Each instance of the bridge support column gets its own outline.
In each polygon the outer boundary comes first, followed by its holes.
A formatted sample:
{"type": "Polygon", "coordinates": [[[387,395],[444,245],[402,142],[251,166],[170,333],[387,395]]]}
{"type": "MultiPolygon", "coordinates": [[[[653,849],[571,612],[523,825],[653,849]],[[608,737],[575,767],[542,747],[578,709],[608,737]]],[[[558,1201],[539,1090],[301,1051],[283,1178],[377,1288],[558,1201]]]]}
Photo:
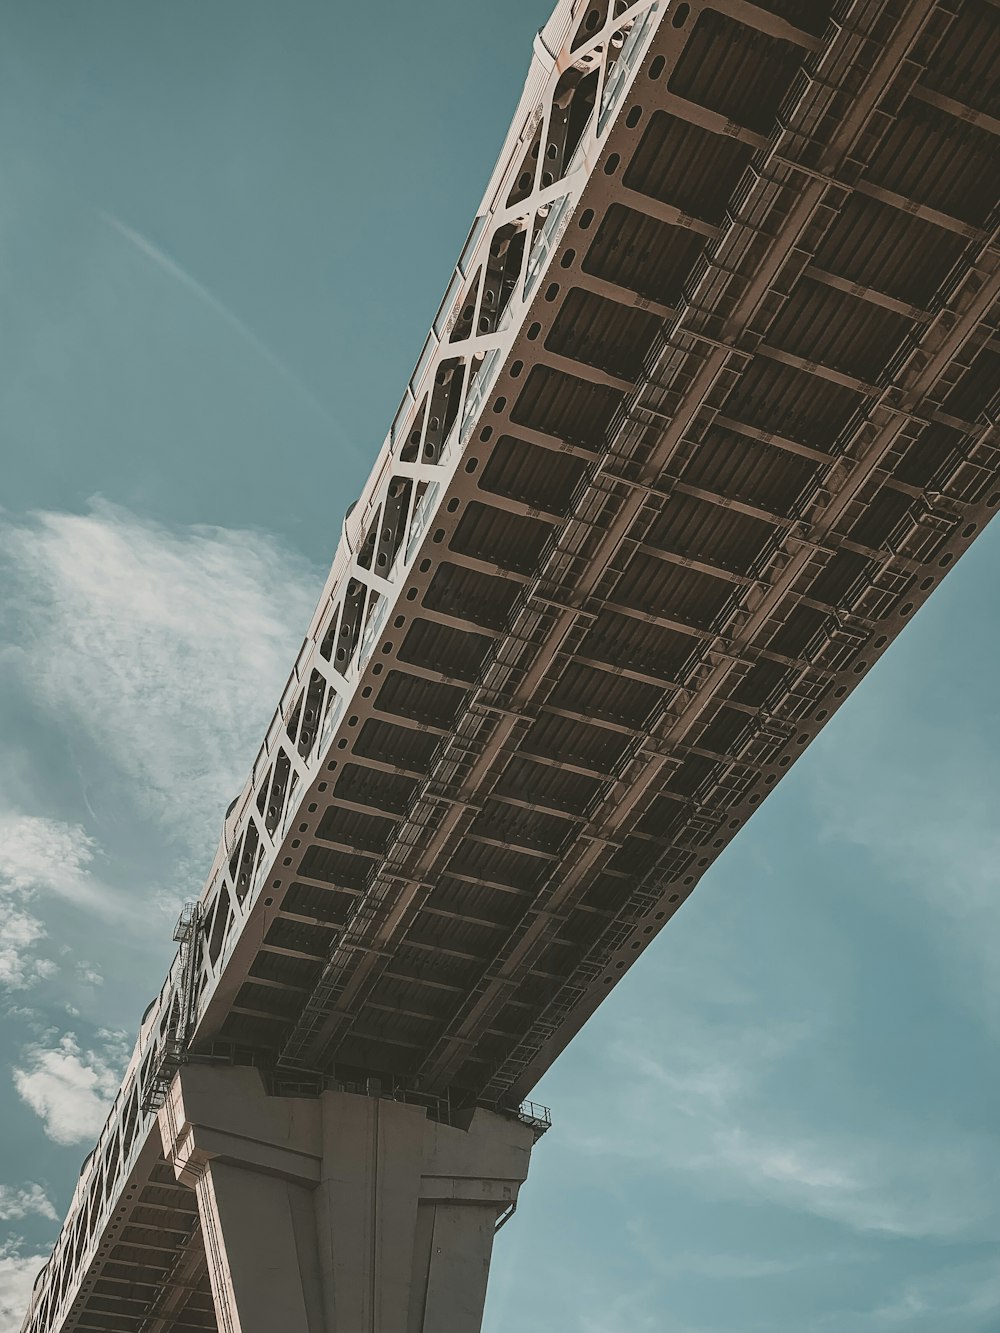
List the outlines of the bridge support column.
{"type": "Polygon", "coordinates": [[[180,1181],[195,1189],[220,1333],[479,1333],[496,1218],[514,1203],[527,1172],[533,1132],[520,1122],[477,1109],[460,1128],[429,1121],[423,1107],[342,1092],[325,1092],[317,1099],[268,1097],[255,1069],[192,1065],[177,1074],[158,1120],[165,1154],[180,1181]]]}

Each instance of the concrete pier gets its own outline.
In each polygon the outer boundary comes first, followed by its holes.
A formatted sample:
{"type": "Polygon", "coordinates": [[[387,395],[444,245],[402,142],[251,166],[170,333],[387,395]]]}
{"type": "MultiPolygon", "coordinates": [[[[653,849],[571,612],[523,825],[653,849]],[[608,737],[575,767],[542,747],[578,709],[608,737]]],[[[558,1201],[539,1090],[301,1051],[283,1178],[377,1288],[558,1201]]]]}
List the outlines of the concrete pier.
{"type": "Polygon", "coordinates": [[[496,1220],[513,1203],[527,1174],[533,1132],[521,1122],[481,1110],[470,1112],[460,1127],[431,1121],[423,1107],[345,1092],[325,1092],[318,1098],[270,1097],[255,1069],[192,1065],[177,1074],[159,1118],[164,1152],[178,1179],[196,1191],[219,1333],[476,1333],[480,1329],[496,1220]]]}

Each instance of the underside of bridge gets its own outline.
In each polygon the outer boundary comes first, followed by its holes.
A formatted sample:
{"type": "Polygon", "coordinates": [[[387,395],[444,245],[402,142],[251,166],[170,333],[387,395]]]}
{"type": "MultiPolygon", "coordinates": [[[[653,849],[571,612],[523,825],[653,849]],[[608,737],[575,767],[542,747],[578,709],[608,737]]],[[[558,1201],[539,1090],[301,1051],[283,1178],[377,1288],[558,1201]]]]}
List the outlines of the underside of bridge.
{"type": "MultiPolygon", "coordinates": [[[[391,1098],[450,1128],[479,1106],[517,1118],[517,1105],[1000,506],[998,173],[1000,10],[994,0],[697,0],[690,4],[563,4],[536,44],[537,92],[523,104],[444,306],[359,509],[267,744],[235,813],[197,916],[187,1059],[258,1067],[273,1096],[391,1098]]],[[[178,1012],[167,1002],[125,1085],[112,1138],[119,1158],[71,1215],[24,1327],[120,1333],[250,1327],[216,1322],[195,1193],[176,1178],[150,1125],[178,1012]]]]}
{"type": "MultiPolygon", "coordinates": [[[[539,1076],[538,1058],[582,999],[593,1008],[622,969],[619,943],[646,944],[761,797],[949,566],[968,511],[994,489],[997,449],[983,440],[1000,358],[992,324],[997,141],[967,100],[980,94],[963,67],[996,9],[970,4],[949,24],[944,7],[900,5],[872,26],[887,43],[843,43],[841,102],[774,152],[768,137],[810,51],[709,8],[678,26],[664,20],[619,129],[578,203],[554,262],[435,522],[433,553],[413,568],[383,650],[325,767],[272,888],[283,893],[208,1049],[240,1048],[284,1065],[515,1105],[539,1076]],[[357,910],[397,869],[407,900],[388,948],[334,957],[345,932],[363,942],[357,910]],[[856,159],[826,148],[848,118],[856,159]],[[956,291],[976,302],[977,319],[958,326],[956,291]],[[890,90],[870,74],[890,53],[890,90]],[[328,995],[323,985],[333,955],[340,985],[328,995]],[[892,53],[897,28],[911,38],[892,53]]],[[[827,5],[783,6],[822,33],[827,5]]],[[[425,410],[448,417],[446,382],[425,410]]]]}

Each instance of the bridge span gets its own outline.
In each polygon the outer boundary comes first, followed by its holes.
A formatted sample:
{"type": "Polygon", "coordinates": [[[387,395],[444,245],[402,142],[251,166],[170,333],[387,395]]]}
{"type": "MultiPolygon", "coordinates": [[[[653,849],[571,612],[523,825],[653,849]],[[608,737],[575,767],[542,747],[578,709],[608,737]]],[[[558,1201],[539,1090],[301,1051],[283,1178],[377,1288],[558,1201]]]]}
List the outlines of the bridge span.
{"type": "Polygon", "coordinates": [[[229,812],[205,889],[178,922],[178,957],[142,1020],[133,1057],[25,1316],[24,1333],[469,1332],[478,1328],[494,1227],[510,1215],[547,1112],[523,1102],[552,1061],[694,890],[700,878],[1000,506],[998,169],[1000,10],[995,0],[561,0],[536,41],[525,89],[472,228],[365,489],[348,514],[327,585],[251,772],[229,812]]]}

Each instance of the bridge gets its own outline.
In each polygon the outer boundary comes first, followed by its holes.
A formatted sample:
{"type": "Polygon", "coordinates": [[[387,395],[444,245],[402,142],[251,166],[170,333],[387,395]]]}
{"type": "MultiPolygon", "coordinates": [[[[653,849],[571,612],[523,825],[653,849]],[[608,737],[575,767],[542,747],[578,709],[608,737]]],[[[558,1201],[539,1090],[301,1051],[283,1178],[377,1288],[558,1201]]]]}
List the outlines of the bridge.
{"type": "Polygon", "coordinates": [[[326,586],[246,784],[230,807],[205,888],[178,921],[176,962],[142,1018],[133,1056],[25,1316],[23,1333],[471,1332],[479,1327],[493,1233],[511,1214],[548,1111],[527,1101],[538,1079],[692,892],[702,876],[1000,506],[998,169],[1000,10],[995,0],[562,0],[537,38],[523,95],[464,248],[364,491],[349,512],[326,586]]]}

